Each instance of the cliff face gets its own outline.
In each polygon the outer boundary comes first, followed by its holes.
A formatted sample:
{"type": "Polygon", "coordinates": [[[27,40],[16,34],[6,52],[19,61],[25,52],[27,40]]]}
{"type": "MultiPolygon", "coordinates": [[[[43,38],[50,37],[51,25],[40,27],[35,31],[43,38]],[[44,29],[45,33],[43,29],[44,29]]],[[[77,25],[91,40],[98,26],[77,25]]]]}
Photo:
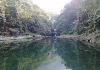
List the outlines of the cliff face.
{"type": "Polygon", "coordinates": [[[51,23],[49,18],[50,18],[48,14],[46,13],[41,9],[37,6],[32,3],[31,0],[0,0],[0,18],[1,16],[0,22],[1,26],[0,27],[0,34],[2,35],[6,34],[4,35],[11,35],[10,33],[14,31],[12,30],[19,32],[20,34],[27,33],[40,33],[46,31],[50,28],[50,23],[51,23]],[[43,25],[44,23],[44,27],[43,25]],[[40,20],[41,19],[43,20],[40,20]]]}

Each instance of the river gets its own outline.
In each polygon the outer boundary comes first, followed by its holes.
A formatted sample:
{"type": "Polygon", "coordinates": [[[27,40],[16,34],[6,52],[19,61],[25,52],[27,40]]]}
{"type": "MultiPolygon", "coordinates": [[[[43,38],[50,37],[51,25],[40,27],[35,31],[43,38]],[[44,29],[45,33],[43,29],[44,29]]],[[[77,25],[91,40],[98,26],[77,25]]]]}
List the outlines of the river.
{"type": "Polygon", "coordinates": [[[93,47],[97,47],[95,46],[90,46],[83,43],[79,41],[68,39],[43,39],[45,40],[35,41],[20,42],[14,42],[8,43],[10,44],[4,43],[0,44],[0,70],[100,70],[100,52],[99,52],[93,47]]]}

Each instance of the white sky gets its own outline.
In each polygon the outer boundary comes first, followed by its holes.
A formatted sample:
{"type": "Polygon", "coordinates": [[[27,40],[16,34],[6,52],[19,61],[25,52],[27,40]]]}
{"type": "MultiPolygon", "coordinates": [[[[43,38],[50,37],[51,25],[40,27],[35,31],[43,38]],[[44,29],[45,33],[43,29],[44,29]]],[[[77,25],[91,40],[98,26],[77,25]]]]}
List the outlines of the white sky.
{"type": "Polygon", "coordinates": [[[48,12],[50,12],[54,14],[59,14],[63,8],[65,4],[67,4],[71,2],[71,0],[33,0],[33,3],[37,5],[44,10],[48,12]]]}

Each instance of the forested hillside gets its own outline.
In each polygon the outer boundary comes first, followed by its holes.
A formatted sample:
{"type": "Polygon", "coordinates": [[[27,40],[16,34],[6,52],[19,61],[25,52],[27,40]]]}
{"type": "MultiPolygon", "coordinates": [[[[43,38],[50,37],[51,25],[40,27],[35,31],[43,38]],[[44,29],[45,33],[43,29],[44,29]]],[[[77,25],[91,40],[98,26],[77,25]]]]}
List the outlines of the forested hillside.
{"type": "Polygon", "coordinates": [[[32,0],[0,0],[0,35],[4,35],[9,36],[22,34],[37,33],[39,34],[43,32],[47,32],[50,28],[51,27],[50,16],[41,9],[36,5],[35,6],[32,2],[32,0]]]}
{"type": "Polygon", "coordinates": [[[59,32],[62,34],[72,34],[79,35],[88,36],[93,38],[93,37],[97,39],[100,39],[99,36],[100,38],[100,1],[98,0],[72,0],[72,1],[71,3],[66,5],[63,10],[62,12],[58,17],[56,21],[54,26],[57,30],[59,32]]]}

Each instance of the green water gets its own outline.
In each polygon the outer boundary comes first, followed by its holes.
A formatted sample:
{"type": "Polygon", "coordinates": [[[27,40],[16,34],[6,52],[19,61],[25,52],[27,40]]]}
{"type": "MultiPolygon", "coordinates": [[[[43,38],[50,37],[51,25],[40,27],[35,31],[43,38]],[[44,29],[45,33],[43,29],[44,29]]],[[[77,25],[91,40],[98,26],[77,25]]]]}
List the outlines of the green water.
{"type": "Polygon", "coordinates": [[[83,43],[79,41],[76,41],[68,39],[61,39],[63,40],[59,39],[55,40],[51,39],[44,39],[46,40],[36,41],[24,42],[20,43],[16,42],[13,42],[9,44],[0,44],[0,70],[100,70],[100,52],[94,48],[92,48],[97,46],[92,46],[92,47],[88,45],[86,45],[83,43]]]}

